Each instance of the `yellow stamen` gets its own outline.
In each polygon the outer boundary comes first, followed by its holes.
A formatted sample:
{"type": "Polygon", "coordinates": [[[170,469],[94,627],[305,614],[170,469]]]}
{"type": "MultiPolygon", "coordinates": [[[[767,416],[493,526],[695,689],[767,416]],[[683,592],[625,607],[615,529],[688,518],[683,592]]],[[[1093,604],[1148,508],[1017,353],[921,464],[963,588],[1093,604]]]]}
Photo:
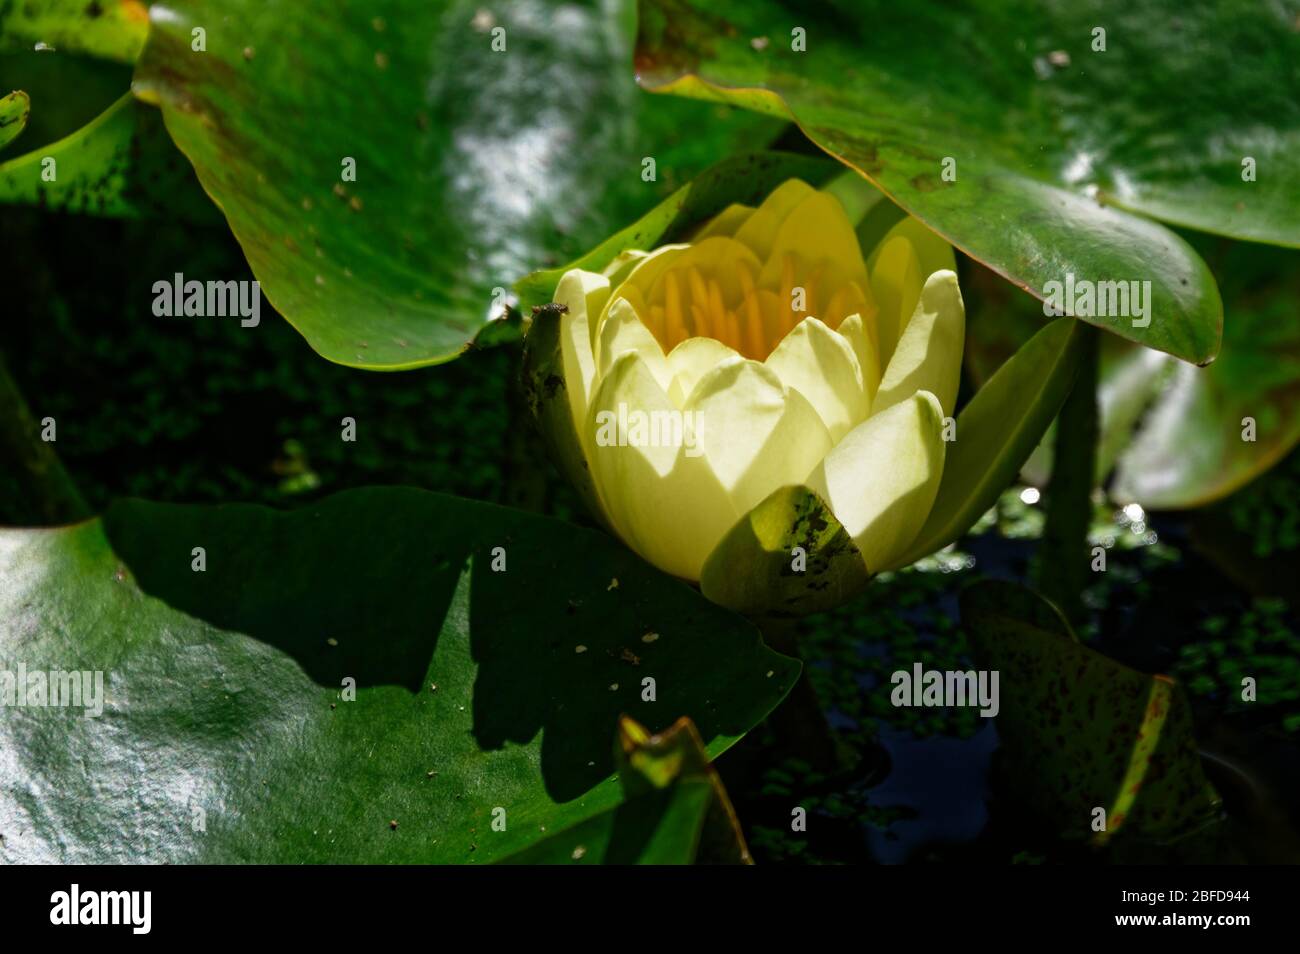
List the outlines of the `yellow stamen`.
{"type": "Polygon", "coordinates": [[[707,299],[698,299],[690,303],[691,328],[689,330],[689,337],[712,337],[708,333],[708,317],[704,310],[704,303],[707,299]]]}
{"type": "Polygon", "coordinates": [[[758,302],[758,294],[751,287],[742,306],[745,318],[745,353],[752,357],[757,358],[764,349],[765,341],[761,311],[758,302]]]}
{"type": "Polygon", "coordinates": [[[727,325],[727,311],[723,304],[720,288],[716,280],[711,279],[708,283],[708,304],[707,311],[709,312],[715,337],[734,347],[735,343],[721,338],[727,325]]]}

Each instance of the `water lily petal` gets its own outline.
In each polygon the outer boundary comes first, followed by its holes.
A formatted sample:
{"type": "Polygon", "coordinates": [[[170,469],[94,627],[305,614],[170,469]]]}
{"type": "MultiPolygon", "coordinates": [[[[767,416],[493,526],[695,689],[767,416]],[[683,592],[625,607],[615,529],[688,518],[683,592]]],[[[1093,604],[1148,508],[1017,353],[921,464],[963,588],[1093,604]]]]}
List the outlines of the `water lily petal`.
{"type": "MultiPolygon", "coordinates": [[[[956,261],[954,249],[947,241],[916,218],[908,215],[894,224],[884,235],[868,257],[868,270],[873,271],[881,250],[892,238],[901,237],[909,241],[917,257],[920,273],[923,279],[937,271],[947,270],[956,271],[956,261]]],[[[899,317],[905,319],[911,314],[912,308],[905,307],[899,317]]]]}
{"type": "MultiPolygon", "coordinates": [[[[626,270],[627,261],[614,270],[619,273],[626,271],[626,276],[621,282],[613,281],[614,292],[626,292],[631,289],[639,290],[643,296],[649,285],[683,253],[691,246],[683,244],[661,246],[651,252],[629,257],[632,267],[626,270]]],[[[598,319],[590,325],[593,353],[597,353],[599,349],[597,343],[600,331],[608,317],[610,309],[618,296],[615,294],[606,304],[598,319]]]]}
{"type": "Polygon", "coordinates": [[[996,501],[1000,493],[1010,484],[1057,414],[1072,388],[1091,328],[1071,318],[1061,318],[1046,325],[1001,366],[963,408],[956,422],[956,437],[945,460],[943,479],[926,524],[907,550],[883,568],[907,564],[944,547],[965,533],[996,501]]]}
{"type": "Polygon", "coordinates": [[[620,412],[631,425],[634,413],[667,421],[686,423],[638,352],[626,352],[617,359],[597,387],[584,431],[592,472],[615,531],[644,558],[666,572],[691,580],[698,580],[705,559],[740,515],[703,454],[684,441],[675,448],[669,440],[656,440],[645,426],[639,435],[630,425],[620,441],[617,424],[620,412]],[[646,440],[637,446],[638,435],[646,440]]]}
{"type": "Polygon", "coordinates": [[[753,207],[738,203],[732,203],[702,228],[694,238],[695,243],[713,236],[735,237],[736,233],[750,218],[757,209],[753,207]]]}
{"type": "Polygon", "coordinates": [[[610,293],[610,281],[602,275],[573,268],[561,278],[554,295],[554,301],[566,306],[567,311],[560,316],[559,336],[563,355],[563,371],[575,428],[580,428],[584,423],[595,375],[595,364],[590,345],[589,321],[603,310],[610,293]]]}
{"type": "Polygon", "coordinates": [[[807,317],[794,327],[778,345],[765,362],[785,386],[795,389],[809,401],[827,428],[833,442],[837,442],[854,426],[867,416],[868,398],[859,361],[850,342],[815,317],[807,317]]]}
{"type": "Polygon", "coordinates": [[[844,320],[855,314],[859,316],[863,328],[871,339],[873,351],[878,355],[879,349],[877,318],[879,307],[869,289],[861,287],[855,282],[849,282],[833,294],[824,314],[820,316],[831,327],[837,330],[844,320]]]}
{"type": "Polygon", "coordinates": [[[668,354],[667,359],[673,378],[669,388],[669,396],[677,406],[683,407],[699,382],[707,373],[729,362],[744,360],[735,350],[712,338],[695,337],[684,340],[668,354]]]}
{"type": "Polygon", "coordinates": [[[689,397],[685,410],[693,411],[696,437],[714,473],[731,497],[738,514],[749,511],[779,485],[799,482],[832,447],[831,437],[814,409],[799,392],[786,389],[772,371],[759,362],[747,360],[728,363],[706,374],[689,397]]]}
{"type": "Polygon", "coordinates": [[[920,296],[924,278],[916,252],[910,241],[905,236],[895,236],[882,242],[878,249],[872,269],[870,283],[879,307],[877,318],[879,352],[883,366],[888,366],[907,320],[911,315],[920,296]]]}
{"type": "Polygon", "coordinates": [[[636,306],[624,296],[631,295],[638,297],[636,290],[623,287],[618,290],[614,299],[606,310],[606,316],[601,328],[595,357],[599,378],[607,375],[618,358],[628,352],[636,352],[641,356],[661,387],[668,389],[672,376],[659,342],[641,320],[636,306]]]}
{"type": "Polygon", "coordinates": [[[651,253],[637,249],[629,249],[620,253],[602,270],[602,274],[609,279],[612,287],[617,287],[624,282],[633,269],[643,261],[649,257],[651,253]]]}
{"type": "Polygon", "coordinates": [[[927,279],[912,316],[886,369],[873,405],[873,413],[879,413],[905,400],[917,391],[930,391],[938,397],[945,415],[952,415],[959,383],[964,342],[965,315],[963,303],[955,272],[945,270],[933,274],[927,279]]]}
{"type": "Polygon", "coordinates": [[[881,369],[877,346],[868,327],[866,319],[860,314],[854,314],[847,317],[840,325],[837,331],[851,345],[857,358],[862,373],[866,406],[866,415],[870,413],[880,384],[881,369]]]}
{"type": "Polygon", "coordinates": [[[945,449],[942,406],[933,394],[922,391],[859,424],[828,455],[805,482],[828,506],[853,539],[869,570],[874,573],[885,567],[914,540],[932,507],[942,475],[945,449]]]}
{"type": "Polygon", "coordinates": [[[833,289],[853,281],[863,288],[869,285],[867,269],[860,250],[855,230],[838,199],[825,192],[811,192],[787,217],[780,227],[764,263],[759,284],[766,288],[774,288],[780,284],[787,254],[792,255],[805,263],[813,263],[824,272],[824,281],[833,289]]]}
{"type": "Polygon", "coordinates": [[[790,179],[771,192],[761,205],[735,233],[735,239],[748,246],[762,262],[767,260],[776,241],[778,233],[789,215],[810,196],[816,191],[802,180],[790,179]]]}
{"type": "MultiPolygon", "coordinates": [[[[761,267],[759,260],[748,246],[730,237],[715,236],[699,241],[683,251],[671,261],[671,269],[679,276],[684,269],[695,268],[704,279],[718,282],[723,301],[727,306],[734,307],[741,301],[745,290],[740,270],[745,267],[750,275],[756,275],[761,267]]],[[[646,281],[638,275],[634,284],[645,294],[647,303],[656,304],[663,302],[667,268],[655,275],[652,281],[646,281]]],[[[678,279],[681,285],[687,285],[686,279],[678,279]]]]}

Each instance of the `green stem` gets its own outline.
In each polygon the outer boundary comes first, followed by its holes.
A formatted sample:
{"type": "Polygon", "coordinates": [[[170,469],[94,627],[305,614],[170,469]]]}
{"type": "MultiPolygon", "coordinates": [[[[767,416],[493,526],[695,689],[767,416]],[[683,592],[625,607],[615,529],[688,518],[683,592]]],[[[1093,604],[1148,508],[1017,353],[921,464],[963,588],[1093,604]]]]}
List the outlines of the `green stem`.
{"type": "Polygon", "coordinates": [[[1090,556],[1087,537],[1092,515],[1091,495],[1094,484],[1098,435],[1098,411],[1097,400],[1099,331],[1084,324],[1084,351],[1075,383],[1058,417],[1051,476],[1046,495],[1046,521],[1035,567],[1038,589],[1054,602],[1071,622],[1078,622],[1083,614],[1082,592],[1088,584],[1090,575],[1090,556]]]}
{"type": "Polygon", "coordinates": [[[0,462],[16,484],[17,498],[7,505],[3,518],[14,523],[52,524],[74,522],[89,517],[92,512],[53,449],[53,444],[41,439],[42,424],[37,422],[0,357],[0,462]]]}

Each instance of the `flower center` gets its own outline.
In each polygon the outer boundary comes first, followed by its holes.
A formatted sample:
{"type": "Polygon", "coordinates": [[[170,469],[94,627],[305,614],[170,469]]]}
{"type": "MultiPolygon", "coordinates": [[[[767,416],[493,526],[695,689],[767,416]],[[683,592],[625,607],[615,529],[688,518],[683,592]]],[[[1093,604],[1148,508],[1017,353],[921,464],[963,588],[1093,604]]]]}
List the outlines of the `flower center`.
{"type": "Polygon", "coordinates": [[[796,253],[783,254],[779,276],[773,283],[761,284],[751,264],[743,259],[725,263],[724,268],[695,263],[668,267],[650,286],[640,317],[667,353],[690,337],[712,337],[745,357],[761,361],[766,359],[791,329],[808,316],[817,317],[834,330],[851,314],[862,314],[865,319],[873,318],[877,308],[867,292],[855,282],[833,283],[828,279],[826,262],[805,263],[796,253]]]}

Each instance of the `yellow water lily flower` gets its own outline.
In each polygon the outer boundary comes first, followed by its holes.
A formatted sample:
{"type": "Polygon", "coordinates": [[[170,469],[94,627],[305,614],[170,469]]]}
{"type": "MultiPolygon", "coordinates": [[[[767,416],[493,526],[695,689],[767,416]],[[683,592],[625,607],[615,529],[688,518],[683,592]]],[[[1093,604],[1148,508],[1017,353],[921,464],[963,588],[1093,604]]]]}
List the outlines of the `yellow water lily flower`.
{"type": "Polygon", "coordinates": [[[934,504],[945,457],[945,422],[954,412],[964,339],[964,309],[950,247],[912,219],[903,219],[864,257],[855,228],[837,195],[791,179],[770,193],[758,208],[733,204],[700,229],[690,242],[622,253],[600,272],[570,269],[554,289],[554,307],[541,309],[528,332],[529,368],[537,412],[564,469],[608,527],[646,560],[669,573],[696,583],[715,601],[746,611],[805,612],[828,606],[906,555],[934,504]],[[779,585],[769,585],[772,573],[755,573],[755,561],[776,559],[779,585]]]}

